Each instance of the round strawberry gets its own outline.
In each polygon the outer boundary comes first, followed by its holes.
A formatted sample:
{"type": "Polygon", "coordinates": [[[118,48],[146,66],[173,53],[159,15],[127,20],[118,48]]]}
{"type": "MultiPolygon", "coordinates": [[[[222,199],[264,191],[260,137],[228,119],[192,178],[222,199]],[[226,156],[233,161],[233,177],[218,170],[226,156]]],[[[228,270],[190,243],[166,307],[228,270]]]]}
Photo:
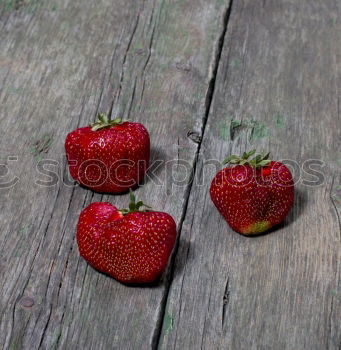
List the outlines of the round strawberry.
{"type": "Polygon", "coordinates": [[[282,222],[285,218],[293,205],[294,199],[294,185],[292,176],[288,168],[282,163],[269,160],[269,154],[258,155],[250,160],[249,158],[255,154],[256,150],[253,150],[240,157],[233,155],[227,158],[223,163],[234,165],[225,168],[218,172],[211,183],[210,191],[211,199],[219,211],[224,217],[233,230],[246,235],[259,234],[282,222]]]}
{"type": "Polygon", "coordinates": [[[141,206],[146,206],[140,201],[136,203],[133,193],[131,191],[131,202],[128,209],[119,210],[109,203],[93,203],[83,210],[80,216],[77,228],[77,240],[80,254],[86,261],[96,269],[113,277],[122,283],[146,283],[154,281],[165,269],[176,239],[176,225],[172,217],[168,213],[141,210],[141,206]]]}
{"type": "Polygon", "coordinates": [[[98,192],[115,193],[121,193],[133,187],[140,182],[143,178],[149,165],[150,153],[150,141],[148,132],[142,124],[130,122],[124,122],[119,118],[110,121],[104,114],[98,116],[98,121],[89,126],[76,129],[67,135],[65,145],[71,176],[81,184],[90,188],[98,192]]]}

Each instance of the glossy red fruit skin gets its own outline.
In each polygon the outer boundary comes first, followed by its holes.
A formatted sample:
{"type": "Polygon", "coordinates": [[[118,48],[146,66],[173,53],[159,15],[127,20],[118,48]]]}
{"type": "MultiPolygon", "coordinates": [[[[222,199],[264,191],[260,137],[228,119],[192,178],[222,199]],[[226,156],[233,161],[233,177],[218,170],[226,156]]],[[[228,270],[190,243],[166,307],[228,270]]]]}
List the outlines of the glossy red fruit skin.
{"type": "Polygon", "coordinates": [[[173,219],[169,214],[161,212],[146,212],[138,211],[129,213],[124,216],[110,203],[98,203],[93,203],[83,210],[80,216],[77,228],[77,239],[80,255],[92,266],[96,269],[111,276],[122,283],[131,284],[149,283],[155,281],[162,273],[166,267],[176,239],[176,225],[173,219]]]}
{"type": "Polygon", "coordinates": [[[288,168],[282,163],[273,161],[267,166],[256,169],[248,165],[238,165],[225,168],[218,172],[211,183],[210,192],[211,199],[219,211],[233,230],[246,235],[257,234],[264,232],[283,221],[292,207],[294,202],[294,184],[292,176],[288,168]]]}
{"type": "Polygon", "coordinates": [[[121,193],[126,191],[142,181],[149,166],[150,154],[150,140],[148,132],[144,126],[139,123],[125,122],[124,123],[95,131],[92,131],[90,126],[76,129],[67,135],[65,143],[65,148],[71,176],[79,183],[97,192],[106,193],[121,193]]]}

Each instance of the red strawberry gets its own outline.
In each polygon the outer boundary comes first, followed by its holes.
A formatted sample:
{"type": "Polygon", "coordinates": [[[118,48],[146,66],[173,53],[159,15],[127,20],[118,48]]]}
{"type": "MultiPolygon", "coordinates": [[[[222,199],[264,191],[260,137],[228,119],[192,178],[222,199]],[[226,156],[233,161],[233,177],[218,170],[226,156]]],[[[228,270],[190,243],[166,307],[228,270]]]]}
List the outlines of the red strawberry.
{"type": "Polygon", "coordinates": [[[110,121],[105,115],[99,115],[98,121],[90,126],[76,129],[67,135],[65,145],[71,176],[81,184],[90,188],[98,192],[119,193],[126,191],[140,182],[143,178],[149,165],[150,151],[150,143],[148,131],[141,123],[124,122],[119,118],[110,121]]]}
{"type": "Polygon", "coordinates": [[[224,217],[232,229],[240,233],[248,235],[261,233],[282,222],[293,205],[294,199],[294,185],[292,176],[288,168],[282,163],[269,160],[269,154],[263,155],[259,155],[250,160],[248,159],[257,151],[253,150],[240,157],[233,155],[227,158],[225,162],[235,166],[225,168],[218,172],[211,183],[210,191],[211,199],[219,211],[224,217]]]}
{"type": "Polygon", "coordinates": [[[83,210],[80,216],[77,228],[77,240],[80,253],[85,260],[96,269],[111,276],[124,283],[146,283],[154,281],[165,269],[176,239],[176,225],[172,217],[166,213],[150,211],[141,211],[140,208],[144,205],[141,201],[136,203],[134,196],[131,192],[131,202],[128,209],[119,210],[109,203],[93,203],[83,210]]]}

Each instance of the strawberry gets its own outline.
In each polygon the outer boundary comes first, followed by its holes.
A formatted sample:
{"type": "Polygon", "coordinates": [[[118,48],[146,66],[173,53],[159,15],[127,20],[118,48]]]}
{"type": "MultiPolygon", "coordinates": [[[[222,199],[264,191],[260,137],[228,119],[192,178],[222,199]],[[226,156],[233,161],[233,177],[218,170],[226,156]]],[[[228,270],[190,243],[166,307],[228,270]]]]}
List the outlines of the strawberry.
{"type": "Polygon", "coordinates": [[[166,213],[151,211],[144,211],[140,208],[145,205],[140,201],[136,203],[135,197],[131,191],[131,202],[128,209],[119,210],[109,203],[93,203],[83,210],[80,216],[77,228],[77,239],[80,255],[92,266],[96,269],[113,277],[123,283],[146,283],[154,281],[165,269],[176,239],[176,225],[172,217],[166,213]]]}
{"type": "Polygon", "coordinates": [[[89,126],[76,129],[67,135],[65,145],[71,176],[81,184],[90,188],[98,192],[115,193],[120,193],[128,190],[140,182],[143,178],[149,165],[150,151],[150,143],[148,131],[141,123],[124,122],[119,118],[110,121],[105,115],[100,114],[97,121],[93,124],[89,126]]]}
{"type": "Polygon", "coordinates": [[[288,168],[282,163],[269,160],[269,154],[258,155],[250,160],[249,158],[255,154],[256,150],[253,150],[240,157],[233,155],[227,158],[223,163],[234,165],[225,168],[218,172],[211,183],[210,192],[211,198],[218,210],[224,217],[233,230],[246,235],[258,234],[268,230],[272,227],[282,222],[293,205],[294,199],[294,185],[292,176],[288,168]]]}

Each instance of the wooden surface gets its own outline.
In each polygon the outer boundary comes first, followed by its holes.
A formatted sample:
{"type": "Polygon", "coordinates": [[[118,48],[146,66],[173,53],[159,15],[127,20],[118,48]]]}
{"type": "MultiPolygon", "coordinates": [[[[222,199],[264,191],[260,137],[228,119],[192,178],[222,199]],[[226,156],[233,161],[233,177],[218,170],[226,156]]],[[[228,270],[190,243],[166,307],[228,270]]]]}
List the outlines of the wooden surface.
{"type": "Polygon", "coordinates": [[[3,0],[0,4],[0,125],[2,132],[1,146],[0,185],[18,177],[12,188],[0,188],[1,309],[0,344],[3,349],[293,349],[341,349],[340,219],[341,211],[341,120],[339,108],[341,40],[340,3],[330,0],[275,1],[229,0],[175,0],[21,1],[3,0]],[[70,180],[64,157],[64,138],[70,130],[93,121],[98,111],[145,123],[151,134],[153,160],[159,160],[136,194],[155,209],[168,212],[177,220],[178,242],[168,270],[157,284],[141,287],[127,287],[93,270],[79,256],[75,239],[75,228],[80,211],[92,201],[109,201],[119,207],[126,206],[128,196],[99,195],[76,185],[70,180]],[[218,213],[209,199],[208,189],[217,162],[231,152],[241,152],[253,147],[270,149],[275,159],[289,159],[297,162],[301,177],[297,184],[295,207],[283,225],[270,234],[249,239],[233,232],[218,213]],[[308,174],[306,160],[323,160],[322,179],[317,186],[310,183],[317,178],[308,174]],[[41,160],[50,161],[44,168],[59,174],[52,177],[42,174],[41,160]]]}

